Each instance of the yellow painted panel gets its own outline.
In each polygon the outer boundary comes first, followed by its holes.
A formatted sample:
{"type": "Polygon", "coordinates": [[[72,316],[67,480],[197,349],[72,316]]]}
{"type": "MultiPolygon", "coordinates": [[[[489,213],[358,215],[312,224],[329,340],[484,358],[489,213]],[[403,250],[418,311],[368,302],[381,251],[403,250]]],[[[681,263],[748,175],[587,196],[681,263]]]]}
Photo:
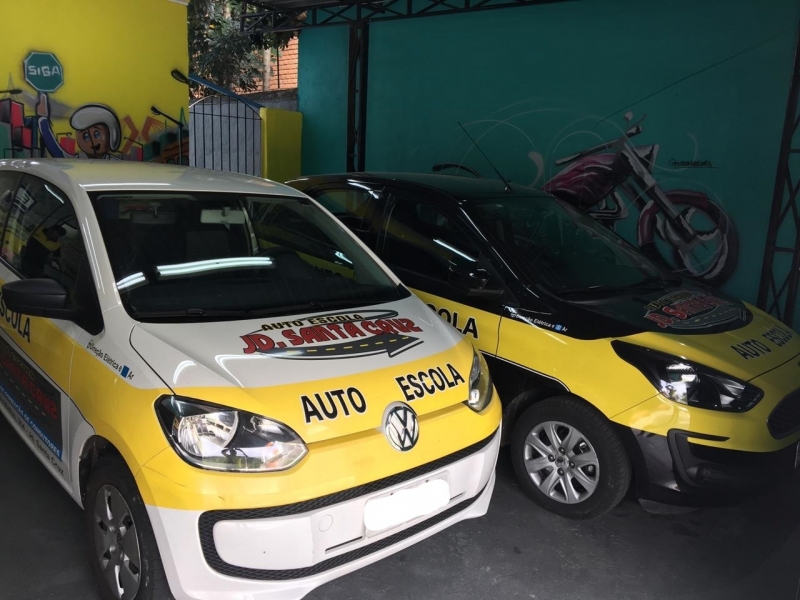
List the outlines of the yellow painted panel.
{"type": "Polygon", "coordinates": [[[501,322],[498,356],[556,379],[565,384],[571,392],[587,400],[609,418],[655,395],[654,388],[635,367],[620,359],[612,348],[610,339],[580,340],[549,330],[504,317],[501,322]]]}
{"type": "MultiPolygon", "coordinates": [[[[174,68],[186,75],[188,70],[187,10],[185,5],[167,0],[74,0],[65,3],[45,0],[5,3],[0,28],[3,49],[0,53],[0,89],[19,88],[22,94],[0,94],[0,156],[41,156],[38,148],[48,147],[47,156],[89,156],[99,158],[134,160],[177,161],[179,137],[174,123],[150,112],[152,105],[176,120],[185,122],[188,109],[188,88],[170,75],[174,68]],[[53,91],[39,91],[43,79],[55,84],[58,74],[42,78],[48,60],[28,66],[28,83],[24,62],[32,51],[56,55],[63,82],[53,91]]],[[[183,135],[183,154],[188,158],[188,138],[183,135]]]]}
{"type": "MultiPolygon", "coordinates": [[[[74,374],[70,394],[81,413],[96,433],[110,441],[120,452],[134,475],[149,460],[159,452],[166,448],[172,451],[155,414],[155,400],[162,395],[170,393],[168,388],[154,389],[140,389],[128,384],[126,380],[105,365],[84,347],[76,345],[72,366],[74,374]]],[[[49,372],[50,364],[46,362],[43,367],[49,372]]]]}
{"type": "Polygon", "coordinates": [[[302,113],[273,108],[262,108],[260,112],[262,123],[262,174],[265,178],[280,182],[284,182],[299,177],[301,173],[301,149],[302,113]]]}
{"type": "Polygon", "coordinates": [[[308,500],[350,488],[408,470],[460,450],[487,437],[497,430],[501,417],[500,400],[495,396],[490,405],[482,413],[476,413],[462,403],[420,418],[420,438],[412,452],[401,453],[393,449],[379,430],[374,429],[347,437],[309,445],[309,453],[297,466],[285,472],[266,474],[243,474],[219,473],[192,467],[181,460],[173,450],[165,450],[148,463],[136,478],[145,503],[161,507],[190,510],[234,509],[275,506],[308,500]]]}

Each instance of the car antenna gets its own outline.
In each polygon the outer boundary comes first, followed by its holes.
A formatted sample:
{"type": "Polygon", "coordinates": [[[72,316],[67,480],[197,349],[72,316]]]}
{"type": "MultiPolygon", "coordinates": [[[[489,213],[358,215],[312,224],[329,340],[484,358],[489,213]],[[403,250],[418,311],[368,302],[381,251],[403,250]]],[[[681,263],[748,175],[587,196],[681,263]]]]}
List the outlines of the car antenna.
{"type": "Polygon", "coordinates": [[[459,127],[463,130],[465,134],[488,162],[505,186],[505,192],[514,192],[508,180],[506,180],[494,164],[489,158],[483,151],[478,144],[470,135],[466,129],[461,122],[458,122],[459,127]]]}

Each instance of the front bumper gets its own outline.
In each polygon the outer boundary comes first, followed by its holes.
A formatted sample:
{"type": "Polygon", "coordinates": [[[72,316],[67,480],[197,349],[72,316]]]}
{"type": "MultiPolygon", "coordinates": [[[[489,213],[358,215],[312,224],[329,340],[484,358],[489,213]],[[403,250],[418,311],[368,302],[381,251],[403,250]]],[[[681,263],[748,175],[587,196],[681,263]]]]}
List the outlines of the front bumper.
{"type": "Polygon", "coordinates": [[[763,399],[751,409],[741,413],[729,413],[682,405],[657,395],[614,417],[620,436],[624,439],[635,470],[636,492],[640,498],[665,503],[688,506],[726,504],[793,475],[800,441],[800,391],[797,387],[800,372],[796,358],[750,381],[765,393],[763,399]]]}
{"type": "Polygon", "coordinates": [[[663,503],[686,506],[718,505],[733,502],[794,475],[800,465],[800,445],[796,442],[773,452],[750,452],[710,446],[699,442],[715,441],[712,436],[676,429],[670,430],[667,436],[629,429],[625,434],[636,472],[636,489],[638,497],[663,503]]]}
{"type": "Polygon", "coordinates": [[[296,600],[323,584],[410,546],[462,520],[486,514],[494,485],[494,471],[500,440],[500,429],[489,437],[468,449],[390,477],[316,499],[278,507],[234,510],[193,511],[147,506],[172,593],[177,600],[296,600]],[[451,496],[450,503],[436,512],[373,535],[368,533],[364,525],[364,507],[368,500],[441,477],[448,478],[451,496]]]}

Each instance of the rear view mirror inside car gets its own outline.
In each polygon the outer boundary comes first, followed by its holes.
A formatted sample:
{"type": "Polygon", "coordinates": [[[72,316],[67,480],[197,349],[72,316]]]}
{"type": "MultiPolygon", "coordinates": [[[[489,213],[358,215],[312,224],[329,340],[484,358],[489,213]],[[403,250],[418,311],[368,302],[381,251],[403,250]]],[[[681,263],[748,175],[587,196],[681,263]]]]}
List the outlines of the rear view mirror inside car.
{"type": "Polygon", "coordinates": [[[176,213],[172,212],[150,210],[146,211],[138,210],[130,212],[130,219],[132,223],[139,225],[171,225],[176,223],[176,213]]]}
{"type": "Polygon", "coordinates": [[[241,225],[245,223],[245,213],[241,210],[232,210],[228,208],[223,209],[203,209],[201,213],[201,223],[208,224],[241,225]]]}

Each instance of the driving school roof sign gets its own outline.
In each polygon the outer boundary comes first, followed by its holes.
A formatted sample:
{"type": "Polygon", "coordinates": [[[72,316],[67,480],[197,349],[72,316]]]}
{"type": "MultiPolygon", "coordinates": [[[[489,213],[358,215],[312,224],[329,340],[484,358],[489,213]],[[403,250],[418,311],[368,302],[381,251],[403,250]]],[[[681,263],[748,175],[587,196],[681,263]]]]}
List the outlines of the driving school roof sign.
{"type": "Polygon", "coordinates": [[[53,53],[45,52],[37,52],[33,51],[28,54],[24,61],[24,73],[26,82],[39,92],[54,92],[64,84],[63,67],[57,58],[53,53]]]}

